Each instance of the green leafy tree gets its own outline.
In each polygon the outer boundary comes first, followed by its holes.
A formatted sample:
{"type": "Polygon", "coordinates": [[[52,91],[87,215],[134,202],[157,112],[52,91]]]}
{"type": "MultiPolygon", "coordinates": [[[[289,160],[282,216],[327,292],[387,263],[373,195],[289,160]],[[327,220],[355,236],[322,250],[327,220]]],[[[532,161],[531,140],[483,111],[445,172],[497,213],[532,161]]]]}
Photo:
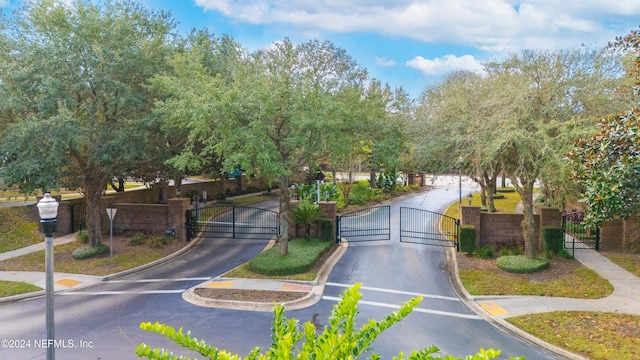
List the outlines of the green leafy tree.
{"type": "Polygon", "coordinates": [[[640,172],[640,109],[634,109],[621,114],[608,116],[599,122],[597,134],[589,138],[577,141],[575,149],[569,153],[569,158],[578,166],[572,177],[582,187],[584,196],[582,200],[587,206],[585,220],[587,224],[601,225],[604,221],[625,219],[631,216],[640,215],[640,183],[638,179],[640,172]]]}
{"type": "MultiPolygon", "coordinates": [[[[234,83],[234,69],[238,69],[246,54],[246,50],[229,35],[218,37],[204,30],[198,31],[194,30],[182,43],[169,62],[171,70],[167,73],[159,74],[151,80],[151,88],[160,98],[155,104],[154,112],[162,120],[161,133],[166,140],[164,150],[168,152],[167,166],[174,172],[172,178],[176,180],[176,191],[180,186],[180,180],[183,174],[206,174],[213,178],[223,178],[223,160],[217,147],[220,137],[218,130],[221,115],[221,99],[234,83]]],[[[220,194],[224,194],[222,181],[220,194]]]]}
{"type": "Polygon", "coordinates": [[[169,13],[147,10],[137,3],[124,0],[97,3],[83,0],[66,3],[53,0],[29,1],[11,17],[0,19],[2,30],[0,76],[0,110],[1,122],[9,125],[2,132],[0,151],[4,158],[0,176],[8,183],[20,184],[22,192],[31,193],[38,189],[45,191],[59,187],[62,179],[71,174],[83,192],[87,207],[87,228],[91,244],[95,246],[101,243],[100,199],[110,179],[152,159],[157,163],[164,161],[155,157],[153,137],[148,135],[159,129],[151,110],[153,98],[147,87],[149,79],[166,68],[166,59],[169,52],[170,32],[175,26],[169,13]]]}
{"type": "Polygon", "coordinates": [[[292,176],[300,172],[309,159],[320,156],[324,135],[331,131],[330,119],[334,118],[336,98],[341,89],[361,81],[366,75],[345,52],[329,42],[312,41],[296,45],[287,38],[268,48],[257,52],[244,62],[244,67],[238,70],[231,91],[227,92],[223,99],[224,116],[219,128],[221,134],[217,146],[218,151],[224,158],[226,168],[237,166],[277,184],[280,191],[279,212],[281,226],[280,243],[280,253],[285,256],[288,252],[288,226],[290,206],[289,184],[292,176]]]}
{"type": "Polygon", "coordinates": [[[610,95],[620,83],[620,65],[615,58],[608,57],[603,50],[571,49],[558,51],[525,51],[512,55],[500,62],[488,64],[489,76],[496,77],[502,85],[500,110],[497,114],[501,132],[495,139],[499,144],[501,165],[522,199],[524,218],[522,226],[525,243],[525,255],[531,259],[539,251],[534,234],[533,189],[537,181],[544,184],[565,174],[561,160],[572,141],[585,125],[593,122],[597,116],[607,112],[615,103],[610,95]]]}
{"type": "MultiPolygon", "coordinates": [[[[398,310],[388,315],[380,321],[368,320],[359,330],[356,326],[356,316],[358,312],[358,304],[362,296],[359,290],[362,284],[356,284],[343,293],[331,313],[327,325],[320,334],[312,322],[306,322],[301,330],[297,319],[287,319],[284,314],[284,306],[274,305],[274,319],[272,327],[272,346],[263,354],[261,348],[254,348],[244,359],[276,360],[299,359],[358,359],[369,354],[368,359],[381,359],[378,354],[371,352],[370,346],[380,334],[407,316],[422,301],[421,297],[413,298],[404,303],[398,310]]],[[[241,360],[240,356],[212,346],[203,341],[191,336],[190,332],[184,332],[182,328],[178,329],[159,323],[142,322],[139,326],[144,330],[163,335],[181,346],[194,351],[210,359],[231,360],[241,360]]],[[[454,360],[462,360],[452,356],[438,357],[439,348],[432,346],[419,351],[414,351],[407,357],[402,353],[393,359],[454,360]]],[[[152,348],[142,342],[136,349],[136,355],[150,359],[181,359],[165,349],[152,348]]],[[[477,360],[492,359],[500,356],[500,350],[482,349],[477,354],[467,356],[465,360],[477,360]]]]}

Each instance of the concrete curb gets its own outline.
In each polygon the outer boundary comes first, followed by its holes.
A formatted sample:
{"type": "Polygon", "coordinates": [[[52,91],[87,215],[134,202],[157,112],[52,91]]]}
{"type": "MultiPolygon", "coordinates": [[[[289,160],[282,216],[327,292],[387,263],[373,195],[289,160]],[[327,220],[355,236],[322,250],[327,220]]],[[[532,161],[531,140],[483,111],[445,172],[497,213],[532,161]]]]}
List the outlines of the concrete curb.
{"type": "MultiPolygon", "coordinates": [[[[100,277],[93,281],[90,281],[70,288],[54,291],[58,293],[82,289],[88,287],[120,277],[141,271],[156,266],[173,259],[185,253],[190,250],[202,240],[202,237],[197,237],[188,244],[179,250],[162,258],[146,264],[130,269],[124,270],[120,272],[100,277]]],[[[5,303],[29,299],[44,296],[46,295],[46,290],[39,291],[16,295],[0,298],[0,303],[5,303]]]]}
{"type": "MultiPolygon", "coordinates": [[[[312,288],[305,296],[298,299],[281,303],[288,310],[297,310],[309,307],[315,304],[321,299],[328,276],[335,265],[344,254],[349,245],[345,243],[340,243],[332,255],[319,271],[317,277],[312,281],[271,281],[273,282],[285,284],[289,283],[307,285],[312,286],[312,288]]],[[[273,303],[241,301],[225,300],[221,300],[202,297],[195,293],[195,289],[204,287],[213,281],[208,280],[185,291],[182,295],[183,300],[197,306],[241,310],[265,312],[269,312],[273,311],[273,303]]],[[[220,277],[212,280],[233,280],[233,278],[220,277]]],[[[260,280],[255,280],[258,285],[260,280]]],[[[265,250],[270,247],[268,245],[265,250]]]]}
{"type": "Polygon", "coordinates": [[[453,248],[447,248],[447,260],[451,267],[453,276],[451,278],[454,290],[458,292],[462,301],[478,315],[491,324],[514,334],[524,340],[537,345],[567,359],[576,360],[587,360],[588,358],[570,352],[555,345],[551,344],[528,333],[513,325],[505,320],[491,315],[476,302],[476,297],[470,295],[460,280],[459,271],[456,258],[457,255],[453,248]]]}

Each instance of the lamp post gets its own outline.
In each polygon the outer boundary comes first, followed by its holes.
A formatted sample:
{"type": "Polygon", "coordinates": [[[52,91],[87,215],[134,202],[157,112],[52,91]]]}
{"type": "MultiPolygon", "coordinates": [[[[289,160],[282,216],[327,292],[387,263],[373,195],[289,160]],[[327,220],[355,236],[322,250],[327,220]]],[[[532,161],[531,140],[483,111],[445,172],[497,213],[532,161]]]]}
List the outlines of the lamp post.
{"type": "Polygon", "coordinates": [[[42,229],[45,234],[45,261],[46,283],[46,321],[47,343],[47,360],[55,360],[54,331],[54,320],[53,297],[54,292],[53,285],[53,270],[54,266],[53,261],[53,235],[55,229],[57,214],[59,204],[55,199],[51,197],[50,193],[45,193],[43,198],[38,202],[37,206],[39,213],[42,229]]]}

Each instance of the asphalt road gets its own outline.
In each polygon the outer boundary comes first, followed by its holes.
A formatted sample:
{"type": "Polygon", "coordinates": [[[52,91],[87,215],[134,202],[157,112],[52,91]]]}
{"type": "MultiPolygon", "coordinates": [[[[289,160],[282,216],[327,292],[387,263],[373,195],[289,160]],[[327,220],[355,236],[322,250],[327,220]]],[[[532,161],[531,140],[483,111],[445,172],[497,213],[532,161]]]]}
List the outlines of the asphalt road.
{"type": "MultiPolygon", "coordinates": [[[[113,281],[55,296],[55,336],[57,341],[56,358],[61,359],[135,359],[134,348],[142,342],[172,350],[177,354],[196,357],[195,353],[183,349],[160,336],[140,330],[138,325],[143,321],[160,322],[190,330],[193,335],[213,345],[244,356],[255,346],[269,348],[272,314],[197,307],[182,300],[181,292],[211,277],[219,275],[254,256],[265,246],[267,240],[249,239],[206,239],[189,252],[168,263],[113,281]]],[[[300,322],[313,321],[320,327],[324,326],[338,297],[344,288],[358,282],[363,284],[363,299],[358,320],[381,319],[398,305],[415,295],[422,295],[424,299],[417,309],[404,320],[385,332],[373,345],[372,349],[387,358],[435,344],[446,354],[461,356],[477,351],[481,347],[502,349],[505,356],[525,355],[529,359],[555,359],[559,357],[496,328],[482,319],[464,305],[452,288],[444,248],[399,242],[399,206],[405,206],[437,211],[458,198],[458,191],[438,189],[403,199],[391,204],[391,240],[353,243],[332,271],[322,300],[310,308],[287,312],[287,316],[298,318],[300,322]]],[[[41,343],[46,338],[44,297],[0,305],[0,338],[3,342],[0,348],[0,359],[45,359],[46,350],[41,343]]]]}

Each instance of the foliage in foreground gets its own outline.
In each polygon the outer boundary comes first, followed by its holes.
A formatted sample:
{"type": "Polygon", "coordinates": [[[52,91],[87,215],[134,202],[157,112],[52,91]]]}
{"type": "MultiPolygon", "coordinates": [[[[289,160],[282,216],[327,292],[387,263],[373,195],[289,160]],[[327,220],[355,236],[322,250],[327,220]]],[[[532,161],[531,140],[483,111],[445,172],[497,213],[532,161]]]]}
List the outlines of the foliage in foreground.
{"type": "MultiPolygon", "coordinates": [[[[284,315],[284,306],[274,305],[274,319],[272,327],[272,346],[263,354],[261,348],[255,347],[245,359],[354,359],[370,352],[370,345],[382,332],[408,315],[422,301],[421,297],[412,298],[403,304],[400,309],[388,315],[382,321],[370,320],[358,330],[355,326],[359,300],[363,297],[359,290],[361,284],[356,284],[341,295],[341,300],[335,305],[324,331],[319,334],[314,324],[306,321],[301,331],[297,318],[287,319],[284,315]],[[301,347],[296,346],[302,341],[301,347]]],[[[204,341],[191,336],[189,332],[184,333],[182,328],[176,331],[173,327],[158,323],[143,322],[139,326],[144,330],[160,334],[188,349],[194,350],[210,359],[231,360],[240,360],[241,356],[210,346],[204,341]]],[[[136,355],[150,359],[183,359],[164,349],[152,348],[142,342],[136,349],[136,355]]],[[[414,351],[408,358],[401,353],[393,359],[458,360],[451,355],[443,357],[437,355],[439,348],[432,346],[419,351],[414,351]]],[[[492,359],[500,356],[500,350],[482,349],[477,354],[466,356],[466,360],[477,360],[492,359]]],[[[380,359],[379,355],[371,352],[368,359],[380,359]]]]}

